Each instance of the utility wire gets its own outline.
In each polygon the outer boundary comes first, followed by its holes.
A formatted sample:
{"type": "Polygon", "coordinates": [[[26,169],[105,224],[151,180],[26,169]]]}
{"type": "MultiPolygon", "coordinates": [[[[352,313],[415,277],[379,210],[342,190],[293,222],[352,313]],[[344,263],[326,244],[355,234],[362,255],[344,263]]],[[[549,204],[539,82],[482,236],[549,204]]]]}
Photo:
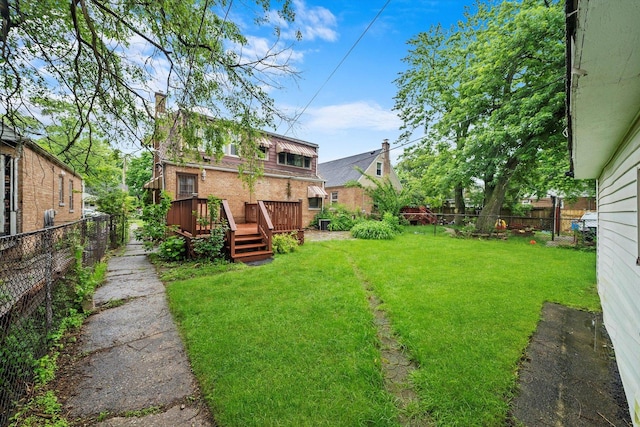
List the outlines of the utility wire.
{"type": "Polygon", "coordinates": [[[307,109],[323,89],[329,81],[337,71],[342,65],[364,36],[372,26],[388,5],[391,0],[387,0],[386,2],[379,11],[376,15],[370,22],[363,32],[350,48],[341,60],[326,79],[306,105],[300,113],[296,115],[294,119],[289,126],[287,130],[283,135],[286,136],[300,117],[307,109]]]}

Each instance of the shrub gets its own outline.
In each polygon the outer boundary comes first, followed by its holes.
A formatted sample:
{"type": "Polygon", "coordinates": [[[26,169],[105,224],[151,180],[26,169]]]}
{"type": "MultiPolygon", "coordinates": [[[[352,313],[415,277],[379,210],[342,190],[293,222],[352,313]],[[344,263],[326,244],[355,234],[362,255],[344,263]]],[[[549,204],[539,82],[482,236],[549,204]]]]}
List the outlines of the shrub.
{"type": "Polygon", "coordinates": [[[324,209],[317,213],[309,225],[314,226],[318,226],[320,219],[327,219],[331,221],[328,226],[328,230],[333,231],[349,231],[357,222],[361,221],[362,217],[360,213],[356,211],[349,211],[346,207],[339,205],[335,205],[328,209],[324,209]]]}
{"type": "Polygon", "coordinates": [[[396,216],[389,212],[385,212],[383,215],[382,221],[390,226],[392,230],[393,230],[395,234],[401,234],[403,231],[403,227],[398,216],[396,216]]]}
{"type": "Polygon", "coordinates": [[[389,240],[394,238],[396,234],[392,228],[387,222],[377,221],[365,221],[357,224],[350,230],[353,237],[361,239],[380,240],[389,240]]]}
{"type": "Polygon", "coordinates": [[[141,217],[145,224],[140,228],[136,229],[134,233],[137,239],[143,242],[145,249],[150,250],[160,242],[164,240],[167,234],[166,217],[171,205],[171,200],[167,193],[163,192],[161,196],[159,204],[151,204],[144,206],[141,217]]]}
{"type": "Polygon", "coordinates": [[[158,255],[163,259],[169,261],[177,261],[181,260],[185,258],[186,250],[185,240],[181,237],[177,236],[171,236],[161,243],[158,249],[158,255]]]}
{"type": "Polygon", "coordinates": [[[225,221],[218,226],[211,229],[210,236],[193,239],[192,243],[193,245],[193,251],[197,258],[208,259],[214,259],[221,258],[223,254],[222,250],[224,246],[225,238],[228,227],[225,221]]]}
{"type": "Polygon", "coordinates": [[[272,240],[272,249],[275,254],[284,254],[288,253],[293,252],[297,249],[298,245],[297,235],[296,231],[288,234],[274,234],[272,240]]]}

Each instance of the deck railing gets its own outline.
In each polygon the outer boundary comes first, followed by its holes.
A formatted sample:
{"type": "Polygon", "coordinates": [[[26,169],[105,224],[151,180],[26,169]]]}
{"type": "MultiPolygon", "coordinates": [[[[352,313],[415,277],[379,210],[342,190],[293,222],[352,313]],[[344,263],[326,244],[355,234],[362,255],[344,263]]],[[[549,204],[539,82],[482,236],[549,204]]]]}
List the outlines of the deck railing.
{"type": "Polygon", "coordinates": [[[235,254],[235,236],[237,229],[237,227],[227,200],[222,200],[220,217],[227,222],[228,227],[227,236],[227,242],[229,246],[229,251],[232,258],[235,254]]]}
{"type": "MultiPolygon", "coordinates": [[[[297,231],[302,229],[302,199],[296,202],[282,201],[261,201],[264,205],[273,225],[273,231],[276,233],[282,232],[297,231]]],[[[245,207],[245,215],[249,218],[247,214],[251,212],[251,209],[257,209],[247,205],[245,207]]]]}
{"type": "Polygon", "coordinates": [[[272,251],[272,238],[274,227],[267,209],[264,201],[259,201],[257,204],[257,225],[258,231],[267,245],[267,250],[272,251]]]}
{"type": "Polygon", "coordinates": [[[202,221],[198,221],[199,218],[208,218],[208,210],[207,199],[195,196],[191,198],[176,200],[171,202],[171,206],[167,214],[167,225],[176,225],[183,231],[188,233],[193,236],[201,234],[208,234],[210,231],[210,225],[202,221]]]}

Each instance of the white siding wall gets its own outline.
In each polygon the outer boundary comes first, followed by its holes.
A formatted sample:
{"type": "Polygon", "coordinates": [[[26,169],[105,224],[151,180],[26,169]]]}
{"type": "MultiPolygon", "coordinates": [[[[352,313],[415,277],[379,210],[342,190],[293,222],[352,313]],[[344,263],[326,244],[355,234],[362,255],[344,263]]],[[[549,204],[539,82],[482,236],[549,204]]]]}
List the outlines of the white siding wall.
{"type": "Polygon", "coordinates": [[[598,182],[598,208],[599,216],[598,239],[598,260],[597,264],[598,288],[602,304],[605,324],[614,346],[617,361],[625,389],[634,425],[640,425],[640,266],[635,264],[639,255],[638,210],[638,180],[640,164],[640,135],[636,131],[621,148],[603,170],[598,182]]]}

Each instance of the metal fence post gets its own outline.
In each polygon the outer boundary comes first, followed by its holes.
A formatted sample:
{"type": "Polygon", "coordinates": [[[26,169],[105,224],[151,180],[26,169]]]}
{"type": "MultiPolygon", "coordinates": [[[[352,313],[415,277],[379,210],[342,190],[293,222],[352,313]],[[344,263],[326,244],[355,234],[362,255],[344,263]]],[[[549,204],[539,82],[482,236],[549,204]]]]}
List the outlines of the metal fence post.
{"type": "Polygon", "coordinates": [[[43,247],[45,255],[46,264],[45,265],[46,309],[46,330],[50,331],[53,321],[52,293],[53,279],[53,242],[52,229],[45,229],[43,237],[43,247]]]}

